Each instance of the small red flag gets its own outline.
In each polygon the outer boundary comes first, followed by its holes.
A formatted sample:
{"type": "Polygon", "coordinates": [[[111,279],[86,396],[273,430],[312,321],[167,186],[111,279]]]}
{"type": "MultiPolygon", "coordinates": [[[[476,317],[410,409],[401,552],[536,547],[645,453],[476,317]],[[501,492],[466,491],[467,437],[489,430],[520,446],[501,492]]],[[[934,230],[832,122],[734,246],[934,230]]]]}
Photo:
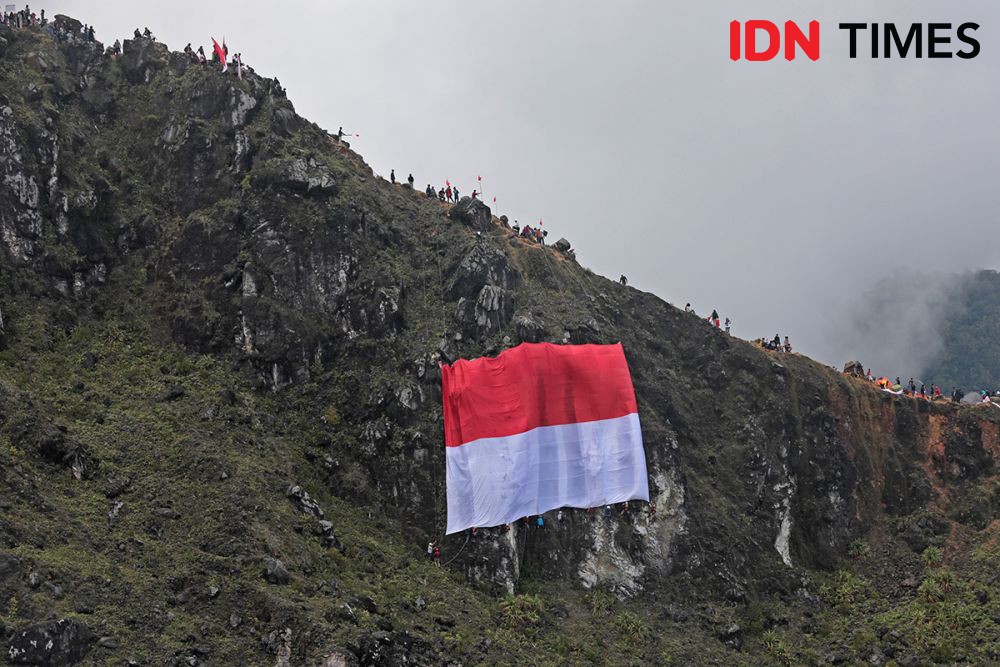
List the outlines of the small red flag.
{"type": "Polygon", "coordinates": [[[482,179],[481,176],[477,176],[477,180],[481,182],[482,179]]]}
{"type": "Polygon", "coordinates": [[[222,70],[223,72],[227,71],[228,66],[225,51],[213,37],[212,39],[215,53],[221,62],[222,64],[222,70]]]}

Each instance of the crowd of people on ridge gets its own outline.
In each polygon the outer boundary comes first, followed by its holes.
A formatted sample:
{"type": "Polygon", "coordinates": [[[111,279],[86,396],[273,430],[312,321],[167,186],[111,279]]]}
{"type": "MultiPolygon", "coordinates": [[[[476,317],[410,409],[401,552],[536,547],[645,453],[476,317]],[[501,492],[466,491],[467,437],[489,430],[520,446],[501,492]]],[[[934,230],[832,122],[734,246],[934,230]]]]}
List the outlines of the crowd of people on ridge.
{"type": "MultiPolygon", "coordinates": [[[[926,383],[916,381],[912,376],[905,384],[898,375],[893,381],[884,375],[876,378],[869,367],[862,377],[859,370],[853,373],[850,367],[856,362],[852,362],[844,372],[849,375],[854,375],[874,384],[880,389],[892,393],[930,400],[950,400],[955,403],[959,403],[966,399],[966,395],[960,387],[953,386],[951,392],[946,396],[938,384],[932,384],[928,387],[926,383]]],[[[981,389],[978,393],[979,397],[978,401],[984,403],[1000,401],[1000,390],[991,393],[986,389],[981,389]]]]}
{"type": "MultiPolygon", "coordinates": [[[[43,8],[38,15],[31,11],[30,6],[26,4],[24,10],[12,11],[3,11],[0,15],[0,24],[13,28],[22,28],[47,25],[47,20],[45,16],[45,11],[43,8]]],[[[93,29],[90,27],[90,34],[93,35],[93,29]]]]}
{"type": "MultiPolygon", "coordinates": [[[[500,225],[511,231],[514,237],[541,245],[545,245],[545,241],[549,231],[542,229],[544,222],[540,220],[537,226],[526,224],[522,227],[516,219],[512,225],[508,224],[507,216],[499,216],[500,225]]],[[[424,193],[429,199],[434,199],[447,204],[459,204],[461,197],[459,188],[446,179],[445,183],[442,187],[436,188],[431,184],[427,184],[424,193]]],[[[473,189],[470,196],[473,200],[481,199],[482,194],[481,190],[473,189]]],[[[409,188],[413,190],[415,179],[411,172],[407,177],[406,182],[409,188]]],[[[389,178],[390,184],[397,185],[395,170],[391,168],[389,178]]],[[[345,134],[341,125],[336,136],[339,141],[345,136],[354,136],[345,134]]],[[[497,201],[494,197],[494,206],[497,201]]],[[[627,281],[622,281],[623,286],[627,281]]]]}

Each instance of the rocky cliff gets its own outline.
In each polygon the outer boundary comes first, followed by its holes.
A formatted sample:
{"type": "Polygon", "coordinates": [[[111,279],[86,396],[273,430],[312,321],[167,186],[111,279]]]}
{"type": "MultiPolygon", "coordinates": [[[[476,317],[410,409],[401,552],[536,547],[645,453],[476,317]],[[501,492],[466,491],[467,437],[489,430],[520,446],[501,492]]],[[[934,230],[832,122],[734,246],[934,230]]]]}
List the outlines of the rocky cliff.
{"type": "Polygon", "coordinates": [[[995,568],[1000,562],[999,410],[892,397],[801,356],[765,353],[650,295],[605,279],[578,265],[571,252],[516,240],[481,202],[466,199],[453,207],[378,178],[350,147],[298,115],[277,82],[251,73],[241,81],[147,40],[126,40],[122,56],[106,55],[99,43],[55,39],[46,30],[0,30],[0,633],[12,664],[386,664],[609,662],[775,663],[1000,659],[995,568]],[[426,563],[422,548],[444,532],[444,462],[439,363],[497,353],[522,341],[623,342],[636,386],[650,475],[651,505],[568,511],[543,529],[520,525],[443,539],[445,568],[426,563]],[[945,627],[912,620],[928,614],[950,618],[945,627]]]}

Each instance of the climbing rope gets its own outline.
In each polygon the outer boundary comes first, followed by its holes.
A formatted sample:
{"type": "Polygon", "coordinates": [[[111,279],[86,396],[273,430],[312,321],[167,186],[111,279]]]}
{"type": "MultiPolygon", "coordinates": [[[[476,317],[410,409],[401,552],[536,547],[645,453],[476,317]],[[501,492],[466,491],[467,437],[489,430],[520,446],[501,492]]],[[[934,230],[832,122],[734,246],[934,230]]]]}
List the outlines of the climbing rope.
{"type": "Polygon", "coordinates": [[[465,542],[459,550],[453,557],[443,564],[443,566],[447,566],[457,558],[464,550],[464,549],[469,542],[471,538],[471,532],[467,532],[467,536],[465,542]]]}

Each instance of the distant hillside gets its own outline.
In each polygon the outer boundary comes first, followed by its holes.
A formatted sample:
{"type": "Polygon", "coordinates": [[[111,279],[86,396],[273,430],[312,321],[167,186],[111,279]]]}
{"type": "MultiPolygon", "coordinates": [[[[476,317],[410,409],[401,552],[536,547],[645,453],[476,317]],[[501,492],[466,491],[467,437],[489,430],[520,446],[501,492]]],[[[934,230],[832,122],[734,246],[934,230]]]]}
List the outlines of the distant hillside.
{"type": "Polygon", "coordinates": [[[942,327],[945,344],[923,373],[923,377],[944,387],[958,386],[967,391],[985,388],[994,391],[1000,388],[1000,272],[989,270],[976,273],[963,280],[949,308],[942,327]]]}

